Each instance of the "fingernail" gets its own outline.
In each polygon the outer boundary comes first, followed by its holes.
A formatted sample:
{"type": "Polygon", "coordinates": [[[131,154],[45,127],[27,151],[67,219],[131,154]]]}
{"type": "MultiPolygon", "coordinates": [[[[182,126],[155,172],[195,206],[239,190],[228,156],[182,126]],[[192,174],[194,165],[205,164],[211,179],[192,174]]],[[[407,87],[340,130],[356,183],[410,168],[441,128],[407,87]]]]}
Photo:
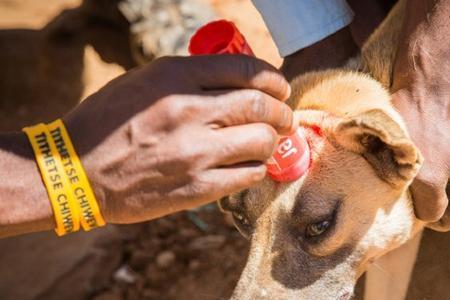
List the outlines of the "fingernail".
{"type": "Polygon", "coordinates": [[[291,86],[288,82],[287,87],[287,88],[285,96],[283,100],[284,101],[285,101],[290,97],[291,93],[291,86]]]}
{"type": "Polygon", "coordinates": [[[258,182],[264,179],[266,175],[267,169],[265,165],[263,164],[255,168],[256,169],[252,177],[252,179],[254,182],[258,182]]]}
{"type": "Polygon", "coordinates": [[[290,108],[286,108],[284,112],[283,113],[283,117],[285,122],[284,127],[288,132],[288,134],[295,132],[298,127],[298,122],[296,116],[292,111],[290,108]]]}
{"type": "Polygon", "coordinates": [[[287,98],[289,98],[291,94],[292,91],[290,83],[288,83],[287,88],[287,98]]]}
{"type": "Polygon", "coordinates": [[[298,128],[301,120],[300,119],[300,115],[297,113],[293,112],[293,121],[292,128],[293,128],[292,132],[296,131],[298,128]]]}

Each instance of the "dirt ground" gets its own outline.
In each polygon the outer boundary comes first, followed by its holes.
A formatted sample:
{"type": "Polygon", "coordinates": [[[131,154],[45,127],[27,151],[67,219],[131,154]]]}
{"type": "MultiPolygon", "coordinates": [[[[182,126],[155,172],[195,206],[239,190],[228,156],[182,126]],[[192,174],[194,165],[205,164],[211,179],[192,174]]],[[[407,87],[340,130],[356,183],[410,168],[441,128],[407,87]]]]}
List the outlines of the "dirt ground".
{"type": "MultiPolygon", "coordinates": [[[[0,300],[55,299],[131,300],[138,299],[170,299],[191,300],[226,299],[230,294],[246,261],[248,244],[213,204],[199,210],[176,215],[144,224],[125,226],[111,226],[88,233],[79,233],[57,239],[52,232],[33,234],[0,240],[0,300]]],[[[128,33],[123,28],[102,22],[85,24],[69,10],[78,6],[80,0],[0,0],[0,108],[0,130],[17,130],[25,125],[54,119],[63,114],[107,82],[135,65],[128,50],[128,33]]],[[[408,297],[412,300],[450,299],[450,252],[445,250],[450,243],[450,235],[426,232],[408,297]]],[[[204,0],[211,4],[219,16],[235,21],[248,39],[256,54],[278,66],[282,61],[259,15],[248,0],[204,0]]]]}

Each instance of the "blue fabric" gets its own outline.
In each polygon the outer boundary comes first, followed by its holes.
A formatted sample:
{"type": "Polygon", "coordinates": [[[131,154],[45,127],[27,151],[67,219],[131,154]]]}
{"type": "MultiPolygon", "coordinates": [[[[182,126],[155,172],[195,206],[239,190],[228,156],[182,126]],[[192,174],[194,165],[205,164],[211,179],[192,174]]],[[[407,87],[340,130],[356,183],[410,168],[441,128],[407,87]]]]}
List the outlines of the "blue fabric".
{"type": "Polygon", "coordinates": [[[354,15],[351,9],[348,5],[345,0],[252,0],[254,4],[261,14],[278,48],[280,55],[284,57],[319,41],[336,32],[351,23],[354,15]]]}

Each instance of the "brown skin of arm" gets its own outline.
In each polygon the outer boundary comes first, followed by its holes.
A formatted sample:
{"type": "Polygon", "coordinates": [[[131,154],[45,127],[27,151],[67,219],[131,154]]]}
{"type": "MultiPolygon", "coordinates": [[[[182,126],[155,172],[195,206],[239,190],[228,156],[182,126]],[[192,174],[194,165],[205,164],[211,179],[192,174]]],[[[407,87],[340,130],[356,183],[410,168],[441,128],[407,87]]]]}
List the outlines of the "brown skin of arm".
{"type": "Polygon", "coordinates": [[[47,230],[54,228],[53,213],[38,168],[34,159],[34,155],[25,134],[21,133],[12,133],[0,135],[0,222],[0,237],[4,237],[23,233],[47,230]]]}
{"type": "Polygon", "coordinates": [[[440,230],[450,230],[450,225],[449,217],[444,215],[448,207],[448,197],[446,190],[450,174],[450,83],[449,79],[450,69],[450,46],[448,37],[450,32],[450,0],[409,0],[406,12],[404,26],[394,67],[393,102],[404,118],[412,138],[421,151],[425,159],[423,167],[411,186],[414,202],[416,216],[425,221],[431,222],[439,221],[440,230]]]}

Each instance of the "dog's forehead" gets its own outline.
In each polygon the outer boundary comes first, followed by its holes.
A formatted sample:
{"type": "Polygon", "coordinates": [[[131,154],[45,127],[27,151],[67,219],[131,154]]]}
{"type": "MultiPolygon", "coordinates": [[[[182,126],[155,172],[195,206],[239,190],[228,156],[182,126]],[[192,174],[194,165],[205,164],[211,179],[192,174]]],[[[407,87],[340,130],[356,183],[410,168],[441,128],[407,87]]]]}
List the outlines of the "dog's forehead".
{"type": "MultiPolygon", "coordinates": [[[[319,147],[312,147],[313,151],[313,159],[310,170],[301,178],[295,181],[288,183],[277,183],[268,178],[259,184],[249,189],[243,198],[243,204],[248,212],[255,217],[259,217],[269,206],[273,212],[278,211],[290,214],[297,212],[304,212],[300,215],[305,215],[308,210],[312,215],[316,215],[314,211],[316,207],[328,209],[327,202],[334,202],[345,198],[346,193],[351,193],[355,188],[355,181],[362,174],[367,181],[370,177],[375,177],[369,166],[364,160],[362,156],[340,149],[335,148],[332,144],[325,142],[319,147]]],[[[316,209],[318,214],[322,209],[316,209]]]]}
{"type": "Polygon", "coordinates": [[[370,193],[375,185],[382,190],[389,189],[377,176],[373,169],[362,155],[345,149],[332,141],[328,136],[328,131],[318,134],[316,130],[309,130],[306,135],[310,144],[312,161],[310,168],[306,174],[298,180],[288,183],[275,182],[268,178],[248,191],[242,199],[242,205],[252,219],[257,219],[265,212],[274,215],[278,212],[284,212],[286,216],[299,216],[303,218],[312,219],[332,209],[336,202],[352,203],[358,201],[358,207],[367,202],[365,199],[371,199],[370,203],[378,202],[377,194],[370,193]]]}
{"type": "Polygon", "coordinates": [[[246,209],[257,218],[260,215],[268,208],[279,210],[287,212],[292,212],[295,206],[296,196],[299,192],[305,180],[305,176],[293,182],[284,184],[275,182],[270,179],[266,179],[256,186],[248,190],[244,200],[246,209]]]}

